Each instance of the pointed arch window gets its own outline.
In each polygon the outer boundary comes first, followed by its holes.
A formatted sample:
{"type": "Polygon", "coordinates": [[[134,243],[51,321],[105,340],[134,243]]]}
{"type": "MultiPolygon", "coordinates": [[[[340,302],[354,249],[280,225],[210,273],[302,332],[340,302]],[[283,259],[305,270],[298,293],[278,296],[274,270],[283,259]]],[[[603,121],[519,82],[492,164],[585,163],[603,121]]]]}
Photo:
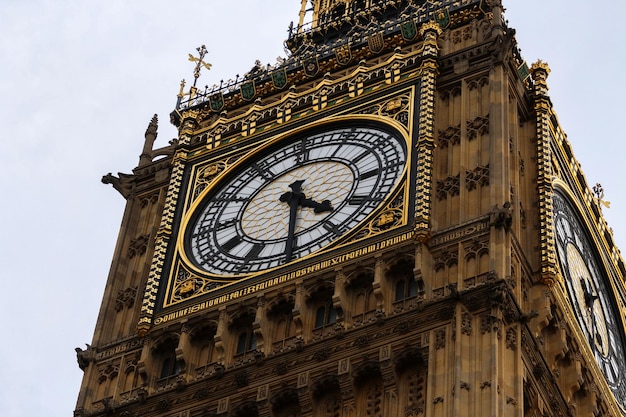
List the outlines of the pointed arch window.
{"type": "Polygon", "coordinates": [[[396,281],[395,288],[395,297],[394,301],[396,302],[405,300],[409,298],[415,297],[417,294],[417,282],[410,277],[406,277],[400,279],[396,281]]]}
{"type": "Polygon", "coordinates": [[[239,355],[256,349],[256,337],[252,328],[250,328],[242,331],[239,335],[237,343],[236,354],[239,355]]]}
{"type": "Polygon", "coordinates": [[[180,371],[180,367],[176,359],[175,353],[169,351],[167,356],[163,358],[163,361],[161,366],[160,379],[164,379],[172,376],[176,376],[180,371]]]}
{"type": "Polygon", "coordinates": [[[157,383],[158,387],[164,387],[172,384],[175,379],[183,370],[183,363],[177,358],[176,349],[178,346],[178,337],[172,337],[159,343],[153,353],[156,363],[154,371],[156,375],[157,383]]]}
{"type": "Polygon", "coordinates": [[[279,352],[289,348],[295,346],[296,328],[293,317],[294,301],[294,296],[286,296],[281,298],[276,299],[270,307],[267,316],[272,324],[272,329],[271,333],[272,337],[272,352],[279,352]]]}
{"type": "Polygon", "coordinates": [[[326,303],[318,307],[316,311],[315,324],[315,329],[323,328],[328,325],[335,323],[337,318],[337,314],[332,302],[326,302],[326,303]]]}
{"type": "Polygon", "coordinates": [[[346,285],[346,289],[347,299],[344,308],[349,305],[351,319],[353,325],[361,325],[375,319],[377,305],[373,287],[374,279],[374,268],[364,268],[350,276],[346,285]]]}
{"type": "Polygon", "coordinates": [[[254,325],[255,315],[254,310],[250,309],[247,311],[240,311],[240,314],[233,319],[233,322],[230,327],[230,337],[231,335],[230,347],[232,353],[236,358],[238,360],[250,359],[253,355],[253,351],[257,350],[257,339],[254,330],[254,325]]]}
{"type": "Polygon", "coordinates": [[[196,376],[200,377],[205,375],[211,367],[214,360],[213,358],[215,346],[215,342],[214,338],[217,330],[217,323],[215,322],[207,325],[200,326],[193,331],[191,335],[191,344],[193,348],[192,361],[195,367],[196,376]]]}

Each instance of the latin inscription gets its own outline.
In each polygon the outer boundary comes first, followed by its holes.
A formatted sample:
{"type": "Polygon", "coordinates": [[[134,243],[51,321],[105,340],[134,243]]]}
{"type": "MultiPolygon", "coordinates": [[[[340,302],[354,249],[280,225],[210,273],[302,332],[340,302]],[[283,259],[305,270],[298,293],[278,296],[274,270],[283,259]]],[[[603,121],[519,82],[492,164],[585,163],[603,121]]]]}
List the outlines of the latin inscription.
{"type": "Polygon", "coordinates": [[[430,245],[435,246],[447,242],[463,238],[464,237],[484,230],[488,228],[488,223],[484,222],[486,223],[481,223],[470,226],[463,229],[458,229],[444,235],[435,237],[430,241],[430,245]]]}
{"type": "Polygon", "coordinates": [[[268,279],[226,294],[190,306],[155,318],[154,323],[156,325],[163,324],[197,312],[211,308],[216,306],[266,289],[304,276],[327,268],[336,266],[348,261],[364,256],[394,245],[410,240],[413,236],[413,232],[408,232],[403,234],[356,250],[309,266],[274,278],[268,279]]]}

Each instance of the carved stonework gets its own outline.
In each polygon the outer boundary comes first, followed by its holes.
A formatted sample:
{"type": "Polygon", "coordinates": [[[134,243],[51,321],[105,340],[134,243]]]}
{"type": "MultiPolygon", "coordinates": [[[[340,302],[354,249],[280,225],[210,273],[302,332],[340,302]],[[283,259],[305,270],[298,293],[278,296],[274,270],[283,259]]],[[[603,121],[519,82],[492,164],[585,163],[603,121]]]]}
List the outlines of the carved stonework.
{"type": "Polygon", "coordinates": [[[460,187],[460,175],[457,174],[456,176],[449,176],[443,180],[437,180],[437,189],[436,193],[438,198],[440,201],[445,199],[449,196],[455,196],[459,195],[460,187]]]}
{"type": "Polygon", "coordinates": [[[435,262],[434,267],[436,272],[443,269],[446,267],[450,267],[458,264],[458,253],[454,252],[449,252],[448,250],[444,250],[440,255],[435,258],[435,262]]]}
{"type": "Polygon", "coordinates": [[[495,206],[492,210],[490,214],[490,225],[498,229],[503,228],[508,231],[512,224],[512,210],[510,202],[505,202],[501,208],[495,206]]]}
{"type": "MultiPolygon", "coordinates": [[[[75,415],[98,417],[275,417],[298,416],[349,417],[419,417],[500,410],[525,416],[568,415],[567,406],[577,405],[573,414],[613,415],[606,388],[588,389],[596,372],[572,340],[581,337],[571,327],[572,312],[563,313],[561,286],[556,272],[552,289],[539,283],[557,268],[550,204],[555,187],[568,185],[581,201],[581,212],[593,233],[598,222],[597,248],[604,256],[610,233],[597,212],[591,192],[581,192],[584,179],[553,113],[545,81],[520,78],[522,60],[502,11],[501,0],[423,1],[373,0],[302,0],[302,15],[311,25],[290,29],[290,55],[274,67],[258,64],[241,79],[183,96],[172,115],[179,132],[167,154],[149,151],[132,175],[105,178],[126,195],[128,206],[92,348],[75,352],[85,377],[75,415]],[[260,224],[258,238],[244,241],[232,236],[249,227],[248,213],[256,194],[224,194],[222,201],[238,204],[246,219],[232,213],[205,233],[216,233],[220,252],[248,263],[269,253],[276,258],[253,271],[224,267],[223,274],[208,273],[191,261],[204,244],[188,242],[205,200],[244,169],[256,169],[246,186],[250,190],[262,180],[280,184],[282,174],[242,161],[260,160],[285,143],[285,173],[312,162],[314,157],[365,160],[366,152],[330,153],[305,138],[341,124],[350,127],[386,125],[405,139],[406,165],[387,195],[365,195],[358,189],[343,190],[350,195],[332,211],[366,200],[370,208],[349,231],[322,215],[313,220],[298,218],[292,232],[279,193],[268,197],[268,210],[279,206],[275,231],[260,224]],[[309,225],[319,223],[337,238],[330,244],[314,248],[315,233],[327,233],[309,225]],[[322,25],[312,10],[321,4],[337,16],[322,25]],[[299,249],[312,248],[307,256],[288,256],[282,252],[293,245],[299,249]],[[374,56],[366,41],[375,37],[382,51],[374,56]],[[263,239],[289,235],[285,245],[263,239]],[[597,411],[581,410],[583,402],[597,404],[597,411]],[[526,396],[526,384],[540,391],[526,396]],[[581,379],[567,372],[580,369],[581,379]]],[[[308,171],[301,180],[316,181],[326,194],[337,182],[317,180],[308,171]]],[[[381,169],[352,173],[374,182],[381,169]]],[[[619,273],[617,248],[606,264],[619,273]]],[[[156,125],[146,133],[146,144],[156,139],[156,125]]],[[[373,146],[386,143],[383,134],[373,146]]],[[[327,169],[322,162],[313,169],[327,169]]]]}
{"type": "Polygon", "coordinates": [[[466,260],[474,258],[477,259],[484,255],[488,255],[489,251],[489,244],[487,240],[483,239],[474,239],[468,244],[464,245],[465,257],[466,260]]]}
{"type": "Polygon", "coordinates": [[[470,141],[480,136],[485,135],[489,133],[489,115],[482,117],[479,116],[472,120],[466,122],[467,136],[470,141]]]}
{"type": "Polygon", "coordinates": [[[489,163],[485,166],[479,166],[472,170],[466,170],[465,186],[468,191],[474,190],[478,188],[478,186],[489,186],[489,174],[490,176],[489,167],[489,163]]]}
{"type": "Polygon", "coordinates": [[[328,349],[327,348],[323,348],[318,350],[313,354],[313,359],[317,360],[318,361],[322,361],[326,360],[329,356],[330,353],[328,349]]]}
{"type": "Polygon", "coordinates": [[[461,332],[462,334],[470,336],[472,333],[472,323],[473,319],[471,315],[469,313],[465,312],[462,316],[461,325],[461,332]]]}
{"type": "Polygon", "coordinates": [[[441,149],[447,148],[456,145],[460,144],[461,136],[461,128],[459,124],[455,126],[451,126],[444,130],[440,130],[438,136],[438,144],[441,149]]]}
{"type": "Polygon", "coordinates": [[[105,382],[106,380],[110,380],[116,378],[119,373],[119,364],[107,363],[104,367],[99,369],[98,372],[99,375],[97,380],[101,383],[105,382]]]}
{"type": "Polygon", "coordinates": [[[355,342],[355,346],[360,347],[358,348],[363,348],[367,347],[370,343],[370,337],[366,335],[365,335],[357,338],[355,342]]]}
{"type": "Polygon", "coordinates": [[[489,84],[489,77],[481,77],[478,79],[472,80],[467,83],[468,88],[470,91],[478,89],[478,88],[483,87],[489,84]]]}
{"type": "Polygon", "coordinates": [[[446,333],[445,329],[439,329],[435,331],[435,349],[439,350],[440,349],[445,348],[446,344],[446,333]]]}
{"type": "Polygon", "coordinates": [[[150,205],[158,203],[159,195],[160,194],[156,193],[146,197],[142,197],[140,200],[140,204],[142,208],[146,208],[149,204],[150,205]]]}
{"type": "Polygon", "coordinates": [[[144,336],[150,329],[159,291],[159,286],[162,273],[162,268],[165,262],[169,240],[169,231],[171,231],[174,222],[176,207],[176,202],[181,191],[185,165],[183,160],[184,156],[180,152],[175,154],[173,158],[169,184],[167,190],[165,205],[160,221],[155,243],[155,248],[149,274],[144,293],[141,308],[140,316],[136,328],[137,334],[144,336]]]}
{"type": "Polygon", "coordinates": [[[238,388],[242,388],[248,385],[249,383],[248,373],[246,371],[242,371],[235,374],[234,380],[235,378],[235,383],[238,388]]]}
{"type": "Polygon", "coordinates": [[[506,345],[507,349],[514,350],[516,349],[517,345],[517,329],[515,328],[508,328],[506,334],[506,345]]]}
{"type": "Polygon", "coordinates": [[[451,39],[453,44],[459,44],[472,38],[473,31],[471,27],[466,26],[462,28],[452,31],[451,39]]]}
{"type": "Polygon", "coordinates": [[[411,106],[411,94],[405,94],[403,95],[394,97],[365,109],[361,113],[374,114],[384,117],[396,120],[408,128],[409,113],[411,106]]]}
{"type": "Polygon", "coordinates": [[[136,256],[145,255],[149,241],[149,235],[144,234],[139,236],[136,238],[130,241],[127,255],[130,260],[136,256]]]}
{"type": "Polygon", "coordinates": [[[481,333],[484,334],[491,332],[492,328],[493,318],[490,314],[485,314],[481,316],[481,333]]]}
{"type": "Polygon", "coordinates": [[[220,283],[207,278],[202,278],[190,272],[180,263],[173,286],[173,293],[170,300],[166,300],[169,302],[179,302],[189,298],[203,294],[221,286],[224,283],[220,283]]]}
{"type": "Polygon", "coordinates": [[[137,294],[138,287],[130,287],[124,290],[119,290],[115,303],[115,307],[116,311],[120,311],[126,308],[130,308],[134,305],[137,294]]]}
{"type": "Polygon", "coordinates": [[[275,371],[278,375],[282,375],[287,373],[289,368],[288,367],[288,363],[284,361],[283,361],[276,364],[275,371]]]}
{"type": "Polygon", "coordinates": [[[520,200],[519,206],[519,210],[520,220],[522,228],[526,228],[527,226],[527,218],[526,211],[523,206],[522,202],[520,200]]]}

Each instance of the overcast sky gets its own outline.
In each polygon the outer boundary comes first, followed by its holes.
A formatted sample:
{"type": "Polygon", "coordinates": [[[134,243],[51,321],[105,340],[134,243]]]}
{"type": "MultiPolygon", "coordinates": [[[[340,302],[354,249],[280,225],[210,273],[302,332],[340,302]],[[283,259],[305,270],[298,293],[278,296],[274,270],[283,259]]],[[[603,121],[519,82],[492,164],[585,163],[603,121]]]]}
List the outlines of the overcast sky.
{"type": "MultiPolygon", "coordinates": [[[[161,119],[156,147],[162,147],[177,134],[168,121],[182,79],[192,80],[193,66],[186,56],[205,43],[213,69],[203,74],[199,85],[212,85],[248,71],[257,59],[272,64],[281,56],[289,22],[298,18],[300,0],[187,1],[129,0],[0,0],[0,152],[4,173],[0,176],[2,225],[0,236],[0,284],[0,415],[7,417],[38,416],[55,417],[72,416],[82,376],[75,359],[74,347],[90,343],[125,203],[114,189],[99,182],[104,173],[130,172],[137,164],[147,125],[155,112],[161,119]]],[[[516,29],[523,56],[530,64],[540,58],[549,63],[552,70],[549,80],[551,98],[591,186],[600,181],[612,206],[604,211],[621,247],[626,249],[626,195],[624,191],[626,139],[622,123],[626,117],[626,47],[626,27],[614,17],[626,14],[625,2],[613,2],[607,10],[581,0],[504,0],[510,26],[516,29]]]]}

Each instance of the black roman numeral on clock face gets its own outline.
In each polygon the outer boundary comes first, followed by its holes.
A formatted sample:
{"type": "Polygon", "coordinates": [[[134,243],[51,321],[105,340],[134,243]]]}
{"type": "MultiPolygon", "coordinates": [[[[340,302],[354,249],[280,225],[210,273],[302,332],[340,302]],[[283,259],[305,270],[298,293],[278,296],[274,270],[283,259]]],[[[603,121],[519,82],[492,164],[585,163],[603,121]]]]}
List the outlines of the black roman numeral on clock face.
{"type": "Polygon", "coordinates": [[[377,168],[370,171],[364,173],[360,175],[358,179],[361,181],[367,179],[378,176],[380,172],[380,170],[381,169],[377,168]]]}
{"type": "Polygon", "coordinates": [[[245,261],[248,262],[252,260],[257,259],[260,254],[266,245],[259,243],[253,245],[251,250],[249,251],[245,257],[245,261]]]}
{"type": "Polygon", "coordinates": [[[329,221],[325,221],[323,225],[324,229],[325,229],[329,232],[335,234],[333,235],[339,236],[342,234],[341,231],[338,226],[329,221]]]}
{"type": "Polygon", "coordinates": [[[348,200],[348,204],[353,205],[361,205],[368,201],[374,200],[372,198],[368,196],[358,195],[354,195],[348,200]]]}
{"type": "Polygon", "coordinates": [[[225,251],[229,252],[237,246],[242,242],[242,238],[239,236],[234,236],[221,246],[225,251]]]}

